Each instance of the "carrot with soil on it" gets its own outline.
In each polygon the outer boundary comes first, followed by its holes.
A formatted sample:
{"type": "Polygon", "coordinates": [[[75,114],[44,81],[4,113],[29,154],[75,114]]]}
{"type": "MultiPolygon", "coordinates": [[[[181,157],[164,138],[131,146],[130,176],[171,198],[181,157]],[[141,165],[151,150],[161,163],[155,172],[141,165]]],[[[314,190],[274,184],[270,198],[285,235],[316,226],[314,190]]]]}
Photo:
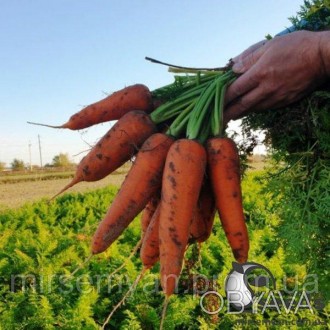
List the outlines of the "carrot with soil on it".
{"type": "MultiPolygon", "coordinates": [[[[174,82],[150,92],[148,87],[143,84],[136,84],[126,87],[111,94],[100,101],[90,104],[71,116],[67,122],[59,126],[39,123],[28,121],[29,124],[44,126],[54,128],[64,128],[72,130],[80,130],[101,123],[119,119],[124,115],[131,111],[140,110],[149,114],[159,107],[162,107],[155,115],[157,119],[162,119],[163,113],[167,114],[169,109],[176,111],[178,105],[182,105],[182,100],[186,101],[198,94],[198,90],[202,88],[205,83],[212,79],[212,75],[205,75],[199,78],[197,85],[195,77],[181,77],[174,82]],[[166,102],[170,99],[173,99],[173,93],[179,97],[173,102],[166,102]],[[163,109],[163,103],[168,103],[163,109]],[[181,80],[179,84],[177,80],[181,80]]],[[[173,114],[169,113],[170,117],[173,114]]]]}
{"type": "Polygon", "coordinates": [[[205,242],[211,234],[213,226],[216,210],[215,201],[211,184],[209,178],[205,178],[202,186],[200,194],[193,217],[192,222],[190,228],[190,232],[189,243],[195,243],[193,242],[201,243],[205,242]]]}
{"type": "Polygon", "coordinates": [[[97,254],[106,250],[121,234],[130,223],[144,208],[148,202],[159,190],[161,186],[163,169],[167,153],[174,140],[172,137],[162,133],[155,133],[146,140],[137,154],[136,158],[111,206],[103,219],[99,225],[92,239],[92,253],[97,254]]]}
{"type": "Polygon", "coordinates": [[[249,242],[248,233],[243,212],[240,173],[240,163],[238,151],[235,142],[229,138],[223,138],[215,137],[208,140],[206,145],[208,160],[208,169],[214,193],[216,205],[223,228],[236,260],[241,263],[246,262],[248,258],[249,242]]]}
{"type": "Polygon", "coordinates": [[[66,128],[72,130],[77,130],[86,128],[104,122],[120,119],[122,116],[131,111],[138,110],[150,113],[154,108],[152,94],[146,86],[142,84],[136,84],[124,88],[115,92],[103,99],[95,103],[88,105],[78,112],[71,116],[69,120],[62,125],[58,126],[29,122],[31,124],[44,126],[54,128],[66,128]]]}
{"type": "Polygon", "coordinates": [[[224,136],[223,116],[224,104],[224,98],[227,87],[235,78],[229,71],[228,76],[225,80],[217,80],[215,88],[215,94],[214,107],[211,116],[211,125],[212,137],[207,140],[206,145],[208,161],[208,170],[215,198],[216,205],[224,231],[234,256],[237,261],[242,263],[246,262],[248,258],[249,242],[247,227],[245,222],[242,201],[240,163],[240,159],[237,147],[233,140],[224,136]]]}
{"type": "Polygon", "coordinates": [[[65,186],[62,190],[53,197],[54,198],[79,182],[86,181],[88,182],[95,181],[102,179],[117,169],[130,159],[133,156],[148,137],[157,131],[156,125],[151,120],[147,114],[141,111],[131,111],[122,117],[101,139],[80,162],[77,167],[74,177],[69,184],[65,186]]]}
{"type": "Polygon", "coordinates": [[[197,203],[205,171],[206,161],[206,150],[197,140],[181,139],[174,142],[169,150],[164,169],[162,184],[162,194],[160,206],[159,235],[161,275],[161,284],[167,299],[174,293],[177,281],[181,271],[185,250],[188,242],[191,222],[195,206],[197,203]]]}
{"type": "MultiPolygon", "coordinates": [[[[174,293],[181,270],[185,250],[183,246],[185,247],[189,238],[190,229],[194,230],[193,235],[203,241],[211,232],[214,215],[214,210],[211,205],[209,226],[201,237],[195,228],[189,228],[191,225],[191,218],[194,212],[197,212],[196,207],[204,174],[204,170],[199,175],[191,173],[188,166],[180,168],[180,172],[184,173],[186,176],[184,181],[180,182],[180,187],[185,185],[193,178],[199,178],[199,186],[196,184],[194,202],[190,201],[190,197],[186,198],[185,188],[181,188],[180,195],[176,193],[178,185],[177,180],[173,181],[173,177],[167,174],[167,160],[166,162],[163,179],[167,177],[167,181],[172,181],[172,187],[170,182],[163,181],[161,206],[166,203],[166,208],[161,208],[160,229],[160,252],[161,274],[161,283],[165,293],[165,299],[162,313],[161,324],[161,329],[164,325],[165,316],[170,296],[174,293]],[[175,226],[180,226],[180,239],[172,233],[176,233],[175,226]],[[177,202],[178,196],[185,198],[180,204],[175,206],[175,211],[173,207],[177,202]],[[174,217],[181,220],[178,224],[174,223],[174,217]],[[189,200],[190,202],[188,206],[183,202],[189,200]],[[182,214],[176,215],[178,211],[182,214]]],[[[222,75],[218,75],[210,83],[206,85],[199,97],[196,101],[188,121],[186,132],[187,141],[193,141],[197,138],[200,143],[204,143],[217,128],[221,129],[220,124],[216,125],[212,122],[211,117],[220,119],[220,115],[216,116],[211,112],[221,111],[223,104],[223,91],[233,78],[231,71],[222,75]]],[[[204,160],[204,167],[207,159],[206,151],[203,146],[199,143],[204,160]]],[[[174,145],[170,149],[168,158],[173,147],[174,145]]],[[[197,157],[197,151],[193,152],[197,157]]],[[[179,164],[183,160],[179,158],[179,164]]]]}

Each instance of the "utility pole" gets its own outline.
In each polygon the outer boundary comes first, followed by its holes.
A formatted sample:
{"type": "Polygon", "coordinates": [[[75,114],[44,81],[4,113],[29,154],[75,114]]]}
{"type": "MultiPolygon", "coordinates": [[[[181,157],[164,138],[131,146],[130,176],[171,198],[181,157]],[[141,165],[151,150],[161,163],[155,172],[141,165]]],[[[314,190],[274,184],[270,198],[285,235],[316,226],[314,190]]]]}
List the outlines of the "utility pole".
{"type": "Polygon", "coordinates": [[[40,167],[42,168],[43,167],[42,162],[42,157],[41,148],[40,135],[38,135],[39,148],[40,162],[40,167]]]}
{"type": "Polygon", "coordinates": [[[31,152],[31,143],[29,140],[29,146],[28,144],[29,148],[29,157],[30,171],[32,171],[32,167],[31,152]]]}

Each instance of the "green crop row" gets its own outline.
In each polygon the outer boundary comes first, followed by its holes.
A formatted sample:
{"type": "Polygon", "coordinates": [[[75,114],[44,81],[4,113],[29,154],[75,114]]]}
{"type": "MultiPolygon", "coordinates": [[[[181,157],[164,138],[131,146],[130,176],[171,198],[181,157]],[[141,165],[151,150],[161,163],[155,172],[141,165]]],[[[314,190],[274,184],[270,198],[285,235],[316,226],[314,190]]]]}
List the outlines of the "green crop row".
{"type": "MultiPolygon", "coordinates": [[[[117,242],[102,254],[95,256],[72,277],[69,276],[90,254],[90,239],[97,225],[117,192],[117,188],[110,187],[85,194],[65,194],[49,205],[45,200],[32,204],[27,204],[21,208],[0,213],[0,329],[54,329],[59,327],[63,329],[98,329],[110,311],[120,300],[141,270],[141,264],[138,255],[127,261],[127,259],[140,237],[140,226],[138,217],[127,229],[117,242]],[[126,260],[126,266],[113,277],[108,276],[126,260]]],[[[179,293],[172,298],[169,305],[164,329],[242,329],[246,323],[249,329],[258,329],[265,320],[279,323],[289,320],[293,322],[303,319],[313,322],[325,323],[326,318],[326,310],[311,312],[308,308],[297,312],[291,311],[288,315],[268,309],[263,313],[230,314],[226,304],[215,315],[209,315],[201,309],[200,302],[203,291],[215,289],[224,298],[224,282],[232,267],[233,258],[218,218],[216,220],[211,237],[200,248],[194,244],[187,250],[186,261],[179,286],[179,293]],[[204,282],[204,287],[194,294],[192,286],[192,279],[204,282]]],[[[302,287],[307,273],[306,264],[286,263],[286,245],[279,237],[277,231],[280,219],[276,211],[276,200],[263,191],[264,186],[257,178],[264,173],[248,173],[243,182],[244,204],[251,242],[250,261],[258,262],[270,269],[276,279],[286,278],[285,286],[291,289],[302,287]]],[[[157,329],[159,325],[163,297],[158,281],[159,268],[157,264],[154,269],[143,278],[127,301],[115,314],[110,321],[108,329],[157,329]]],[[[206,306],[211,309],[218,309],[220,301],[203,299],[206,306]]]]}

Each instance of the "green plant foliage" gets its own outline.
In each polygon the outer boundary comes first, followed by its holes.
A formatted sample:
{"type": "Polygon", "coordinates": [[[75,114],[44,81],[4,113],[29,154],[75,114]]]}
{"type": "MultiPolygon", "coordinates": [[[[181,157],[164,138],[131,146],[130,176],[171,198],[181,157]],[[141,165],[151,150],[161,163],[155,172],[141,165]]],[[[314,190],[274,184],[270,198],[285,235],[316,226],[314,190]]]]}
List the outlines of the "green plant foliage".
{"type": "MultiPolygon", "coordinates": [[[[49,205],[46,201],[26,205],[20,209],[3,211],[0,215],[0,324],[3,329],[54,329],[59,327],[65,329],[98,329],[114,306],[120,301],[140,272],[142,267],[138,255],[128,262],[125,267],[111,278],[107,276],[125,261],[140,238],[139,218],[135,220],[112,247],[102,254],[95,256],[72,277],[68,276],[78,267],[81,266],[89,254],[90,239],[100,219],[105,213],[118,189],[112,187],[84,194],[65,194],[49,205]]],[[[225,298],[224,282],[232,267],[233,257],[217,216],[211,237],[201,246],[191,245],[187,251],[185,265],[179,285],[179,293],[171,298],[165,322],[165,329],[241,329],[238,320],[254,322],[265,320],[297,320],[302,317],[312,321],[325,322],[327,308],[313,314],[308,310],[302,315],[283,315],[270,311],[265,313],[238,315],[228,314],[226,305],[218,314],[209,315],[202,311],[199,304],[202,294],[208,290],[216,290],[225,298]]],[[[297,287],[301,288],[308,273],[309,263],[301,260],[291,258],[291,251],[286,248],[289,244],[286,239],[278,236],[278,229],[282,222],[280,215],[275,213],[276,207],[283,199],[281,194],[275,197],[267,191],[268,183],[264,179],[269,175],[266,171],[252,172],[248,171],[245,176],[243,182],[244,207],[247,215],[250,240],[250,260],[258,262],[269,268],[277,279],[287,277],[287,286],[291,289],[297,287]]],[[[106,329],[158,329],[164,299],[159,283],[159,265],[157,264],[141,281],[122,307],[113,315],[106,329]]],[[[207,308],[215,309],[219,308],[219,302],[211,299],[206,299],[207,308]]]]}
{"type": "Polygon", "coordinates": [[[298,12],[296,16],[290,18],[291,21],[297,29],[303,29],[307,30],[316,31],[327,29],[330,25],[330,0],[317,0],[309,1],[305,0],[303,5],[298,12]]]}
{"type": "MultiPolygon", "coordinates": [[[[297,263],[304,264],[308,273],[317,275],[319,279],[320,289],[328,302],[329,300],[329,261],[330,193],[330,93],[329,86],[325,85],[320,89],[289,107],[277,110],[270,109],[262,113],[254,113],[243,119],[242,128],[245,133],[247,147],[251,141],[251,131],[262,130],[265,134],[265,142],[269,149],[273,162],[262,182],[263,192],[268,195],[273,204],[271,207],[279,219],[276,229],[278,240],[277,244],[283,244],[286,249],[286,261],[288,265],[297,263]]],[[[291,19],[296,24],[302,20],[308,23],[307,28],[313,30],[322,30],[330,24],[330,1],[317,1],[305,1],[297,17],[291,19]]],[[[270,248],[274,243],[264,241],[263,246],[270,248]]],[[[249,200],[247,203],[247,213],[250,209],[249,200]]],[[[260,219],[270,220],[260,214],[260,219]]]]}
{"type": "Polygon", "coordinates": [[[262,114],[256,114],[245,119],[243,125],[244,129],[263,129],[266,133],[266,142],[272,148],[274,163],[271,173],[265,183],[265,188],[275,203],[274,209],[281,219],[278,229],[279,236],[285,242],[288,252],[287,263],[296,262],[305,263],[308,267],[308,272],[318,274],[324,293],[328,295],[329,246],[330,192],[330,138],[329,134],[330,128],[330,93],[325,91],[319,91],[294,106],[287,109],[275,111],[270,110],[262,114]]]}

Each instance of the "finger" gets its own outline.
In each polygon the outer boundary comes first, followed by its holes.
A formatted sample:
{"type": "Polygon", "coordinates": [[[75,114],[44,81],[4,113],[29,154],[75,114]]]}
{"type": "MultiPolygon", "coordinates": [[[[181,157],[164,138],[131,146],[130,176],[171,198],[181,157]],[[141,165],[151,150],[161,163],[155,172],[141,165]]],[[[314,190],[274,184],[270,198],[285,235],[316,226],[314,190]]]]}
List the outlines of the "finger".
{"type": "Polygon", "coordinates": [[[264,39],[252,45],[240,54],[239,55],[232,58],[233,63],[234,62],[236,62],[240,61],[240,59],[245,57],[250,53],[251,53],[257,49],[265,44],[267,40],[265,39],[264,39]]]}
{"type": "Polygon", "coordinates": [[[224,114],[224,121],[226,125],[230,120],[235,120],[240,118],[248,114],[251,110],[256,111],[260,110],[262,103],[266,100],[267,96],[262,90],[261,88],[255,88],[244,95],[234,103],[229,106],[229,107],[225,109],[224,114]]]}
{"type": "Polygon", "coordinates": [[[231,120],[236,120],[241,118],[251,112],[259,112],[272,109],[273,110],[279,109],[288,106],[293,103],[298,101],[304,97],[307,93],[299,93],[293,98],[287,98],[272,92],[266,93],[259,88],[256,89],[245,95],[239,100],[227,108],[224,112],[224,126],[231,120]]]}
{"type": "Polygon", "coordinates": [[[268,48],[263,46],[266,44],[261,42],[257,46],[259,47],[257,47],[251,51],[247,51],[242,53],[234,63],[233,67],[232,65],[232,70],[236,73],[243,73],[250,69],[259,59],[265,52],[268,48]]]}
{"type": "Polygon", "coordinates": [[[258,82],[255,77],[250,73],[252,72],[248,72],[238,77],[232,84],[228,86],[225,96],[225,105],[226,105],[233,101],[242,97],[242,96],[258,86],[258,82]]]}
{"type": "Polygon", "coordinates": [[[276,110],[275,109],[283,108],[290,105],[291,104],[296,102],[303,98],[306,94],[305,92],[303,93],[299,93],[297,94],[293,97],[286,97],[282,95],[279,95],[275,93],[272,94],[272,97],[265,98],[262,102],[259,102],[255,110],[254,108],[253,111],[262,111],[270,109],[276,110]]]}

